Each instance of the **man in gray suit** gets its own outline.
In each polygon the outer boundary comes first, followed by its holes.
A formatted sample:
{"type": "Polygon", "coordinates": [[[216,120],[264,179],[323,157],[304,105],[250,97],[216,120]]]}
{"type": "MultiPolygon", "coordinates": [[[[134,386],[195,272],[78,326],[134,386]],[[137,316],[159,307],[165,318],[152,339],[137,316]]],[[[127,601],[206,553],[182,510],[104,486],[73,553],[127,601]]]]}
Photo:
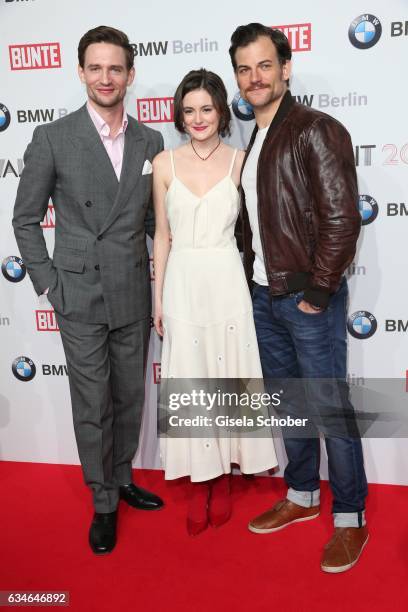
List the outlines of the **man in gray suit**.
{"type": "Polygon", "coordinates": [[[120,498],[135,508],[154,510],[164,505],[161,499],[133,484],[131,463],[137,447],[144,396],[144,378],[149,336],[151,307],[149,264],[146,243],[146,232],[153,237],[154,219],[151,203],[151,160],[164,147],[161,134],[144,126],[126,114],[123,103],[127,88],[134,80],[134,55],[127,36],[114,28],[99,26],[83,35],[78,47],[79,75],[87,90],[88,101],[82,108],[59,120],[36,128],[24,158],[25,164],[16,199],[13,224],[18,245],[36,291],[39,295],[45,293],[55,310],[67,361],[76,439],[85,480],[92,490],[95,512],[89,534],[90,546],[95,554],[109,553],[116,544],[117,507],[120,498]],[[49,257],[40,224],[45,214],[51,196],[56,212],[55,246],[53,258],[49,257]]]}

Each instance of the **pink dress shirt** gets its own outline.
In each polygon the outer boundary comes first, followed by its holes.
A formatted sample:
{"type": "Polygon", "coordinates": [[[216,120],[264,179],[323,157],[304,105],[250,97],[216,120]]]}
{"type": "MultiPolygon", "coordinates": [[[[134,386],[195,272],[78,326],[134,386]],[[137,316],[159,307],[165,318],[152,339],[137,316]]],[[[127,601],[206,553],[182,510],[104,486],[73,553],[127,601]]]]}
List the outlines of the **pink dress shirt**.
{"type": "Polygon", "coordinates": [[[87,104],[87,109],[90,116],[100,137],[110,159],[118,180],[119,182],[122,167],[124,148],[124,139],[125,133],[128,123],[127,115],[125,111],[123,111],[122,124],[116,136],[113,139],[110,134],[110,130],[109,126],[88,101],[87,104]]]}

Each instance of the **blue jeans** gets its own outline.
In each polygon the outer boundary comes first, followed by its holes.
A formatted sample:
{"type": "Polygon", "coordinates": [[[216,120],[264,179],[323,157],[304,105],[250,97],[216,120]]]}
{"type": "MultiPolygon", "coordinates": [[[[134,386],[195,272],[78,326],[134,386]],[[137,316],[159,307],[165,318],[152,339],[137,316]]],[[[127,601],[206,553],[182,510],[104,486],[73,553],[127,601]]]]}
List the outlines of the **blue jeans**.
{"type": "MultiPolygon", "coordinates": [[[[311,314],[302,312],[298,307],[304,292],[270,298],[269,287],[255,285],[253,296],[254,316],[264,379],[310,378],[346,380],[347,347],[346,324],[348,293],[347,283],[345,277],[337,292],[331,296],[329,304],[325,310],[311,314]]],[[[329,480],[333,495],[333,510],[336,526],[346,527],[351,526],[358,527],[365,524],[364,512],[367,484],[364,467],[361,441],[359,437],[325,435],[325,441],[328,458],[329,480]]],[[[306,507],[319,505],[319,493],[320,439],[316,436],[312,438],[284,438],[288,462],[284,475],[288,488],[288,499],[306,507]]]]}

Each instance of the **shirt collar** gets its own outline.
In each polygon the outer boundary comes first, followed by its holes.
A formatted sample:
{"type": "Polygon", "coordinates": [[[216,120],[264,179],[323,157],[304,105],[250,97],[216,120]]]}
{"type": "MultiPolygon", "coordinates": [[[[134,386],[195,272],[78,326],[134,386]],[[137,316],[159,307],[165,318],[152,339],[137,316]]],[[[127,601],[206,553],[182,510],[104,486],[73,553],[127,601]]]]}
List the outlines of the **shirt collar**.
{"type": "MultiPolygon", "coordinates": [[[[101,137],[110,137],[110,130],[109,126],[106,122],[88,101],[87,104],[87,109],[90,116],[98,132],[101,137]]],[[[121,126],[117,134],[125,133],[128,125],[127,115],[124,108],[123,113],[121,126]]]]}

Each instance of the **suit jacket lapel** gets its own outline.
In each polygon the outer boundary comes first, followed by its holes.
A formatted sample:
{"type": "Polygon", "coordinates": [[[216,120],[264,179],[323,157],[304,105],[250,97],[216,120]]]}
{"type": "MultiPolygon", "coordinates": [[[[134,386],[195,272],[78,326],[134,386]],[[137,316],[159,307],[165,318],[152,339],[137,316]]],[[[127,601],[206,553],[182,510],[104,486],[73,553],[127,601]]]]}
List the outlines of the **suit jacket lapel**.
{"type": "Polygon", "coordinates": [[[135,120],[129,116],[129,122],[125,134],[125,140],[123,160],[119,186],[115,200],[111,210],[103,224],[102,232],[108,228],[116,218],[122,208],[128,200],[142,174],[143,165],[145,158],[146,141],[143,136],[142,131],[135,120]]]}
{"type": "Polygon", "coordinates": [[[113,167],[105,148],[88,112],[85,104],[79,111],[77,126],[78,130],[71,136],[76,146],[80,145],[88,153],[87,160],[89,166],[91,170],[103,184],[108,198],[113,202],[117,196],[119,183],[113,167]]]}

